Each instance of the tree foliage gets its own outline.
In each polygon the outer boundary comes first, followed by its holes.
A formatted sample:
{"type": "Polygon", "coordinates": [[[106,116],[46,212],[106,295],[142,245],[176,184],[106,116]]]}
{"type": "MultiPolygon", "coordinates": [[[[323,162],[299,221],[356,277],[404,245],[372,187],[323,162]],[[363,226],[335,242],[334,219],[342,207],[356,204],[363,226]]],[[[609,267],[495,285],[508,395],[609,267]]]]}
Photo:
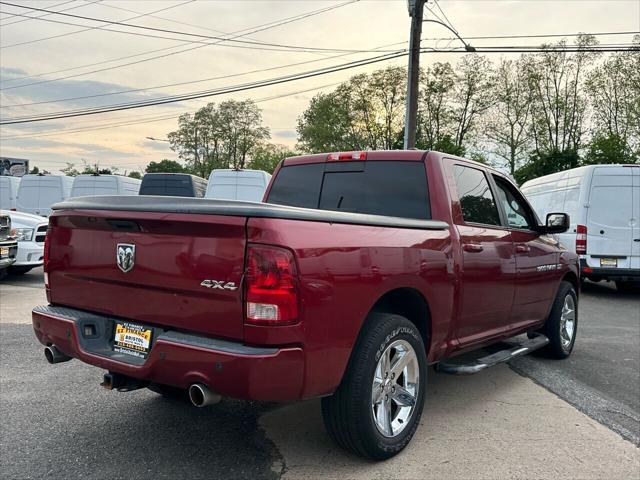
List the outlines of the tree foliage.
{"type": "Polygon", "coordinates": [[[159,162],[150,162],[145,169],[146,173],[184,173],[186,170],[179,162],[172,160],[165,159],[159,162]]]}
{"type": "Polygon", "coordinates": [[[283,145],[265,143],[258,146],[254,149],[250,165],[252,169],[262,170],[271,174],[282,159],[296,155],[296,152],[283,145]]]}
{"type": "Polygon", "coordinates": [[[253,150],[270,137],[269,129],[263,125],[261,111],[252,100],[239,101],[229,100],[218,104],[210,103],[200,109],[194,114],[187,113],[180,116],[178,122],[178,129],[168,134],[171,147],[186,164],[187,169],[194,174],[207,178],[212,169],[227,168],[244,168],[250,160],[253,150]]]}

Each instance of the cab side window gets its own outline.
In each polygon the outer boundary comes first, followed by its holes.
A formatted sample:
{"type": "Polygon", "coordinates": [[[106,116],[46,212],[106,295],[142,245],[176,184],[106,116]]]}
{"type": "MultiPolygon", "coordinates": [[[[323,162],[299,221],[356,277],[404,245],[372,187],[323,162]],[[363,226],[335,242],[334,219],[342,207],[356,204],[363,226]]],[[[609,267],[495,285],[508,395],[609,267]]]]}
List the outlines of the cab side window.
{"type": "Polygon", "coordinates": [[[468,223],[474,223],[488,225],[501,225],[497,207],[491,189],[483,171],[470,167],[459,165],[453,165],[453,172],[463,217],[464,221],[468,223]]]}
{"type": "Polygon", "coordinates": [[[536,223],[530,210],[522,198],[514,190],[512,186],[498,176],[493,175],[497,188],[497,194],[498,200],[505,213],[508,226],[512,228],[527,229],[532,229],[536,223]]]}

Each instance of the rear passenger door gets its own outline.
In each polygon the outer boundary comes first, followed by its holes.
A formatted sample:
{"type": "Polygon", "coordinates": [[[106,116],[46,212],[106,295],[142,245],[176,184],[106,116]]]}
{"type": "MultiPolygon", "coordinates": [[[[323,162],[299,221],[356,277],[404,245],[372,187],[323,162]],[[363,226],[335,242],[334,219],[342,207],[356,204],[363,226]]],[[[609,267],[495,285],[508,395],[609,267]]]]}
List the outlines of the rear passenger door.
{"type": "Polygon", "coordinates": [[[558,275],[557,266],[559,258],[558,240],[551,235],[542,235],[534,230],[537,223],[537,219],[532,209],[518,190],[511,182],[499,175],[494,174],[493,178],[502,215],[504,227],[510,231],[514,246],[517,274],[515,288],[515,294],[511,316],[512,327],[516,328],[540,321],[547,315],[558,286],[558,275]]]}
{"type": "Polygon", "coordinates": [[[461,346],[470,345],[500,334],[509,328],[516,273],[513,244],[510,231],[503,227],[487,174],[483,169],[460,163],[449,163],[449,185],[458,193],[453,196],[453,217],[460,236],[462,261],[460,276],[460,298],[457,325],[457,337],[461,346]]]}

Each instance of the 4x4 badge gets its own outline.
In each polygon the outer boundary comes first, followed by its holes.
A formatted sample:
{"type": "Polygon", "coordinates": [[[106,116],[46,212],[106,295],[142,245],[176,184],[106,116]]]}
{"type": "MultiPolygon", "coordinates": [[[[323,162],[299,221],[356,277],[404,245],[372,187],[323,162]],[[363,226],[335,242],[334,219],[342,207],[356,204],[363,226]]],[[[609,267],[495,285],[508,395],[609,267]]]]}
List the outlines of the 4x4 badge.
{"type": "Polygon", "coordinates": [[[227,290],[235,290],[238,288],[234,282],[225,282],[223,281],[211,280],[206,279],[202,281],[200,285],[207,288],[227,290]]]}
{"type": "Polygon", "coordinates": [[[125,274],[133,269],[135,262],[135,245],[131,244],[117,244],[117,252],[116,257],[117,265],[125,274]]]}

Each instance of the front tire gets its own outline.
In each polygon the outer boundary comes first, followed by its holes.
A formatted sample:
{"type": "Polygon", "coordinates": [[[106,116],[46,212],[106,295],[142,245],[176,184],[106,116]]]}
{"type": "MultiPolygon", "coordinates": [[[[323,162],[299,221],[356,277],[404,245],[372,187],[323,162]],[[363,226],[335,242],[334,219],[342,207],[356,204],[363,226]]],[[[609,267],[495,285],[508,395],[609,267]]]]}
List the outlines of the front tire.
{"type": "Polygon", "coordinates": [[[571,283],[563,281],[560,285],[549,316],[545,324],[540,332],[549,338],[549,344],[539,351],[542,354],[552,358],[561,359],[567,358],[571,353],[574,347],[576,338],[578,322],[578,298],[575,289],[571,283]]]}
{"type": "Polygon", "coordinates": [[[409,320],[398,315],[382,313],[372,313],[368,317],[355,345],[343,380],[333,396],[322,398],[322,412],[325,425],[330,436],[341,447],[361,456],[377,460],[384,460],[397,454],[410,442],[417,428],[422,412],[425,397],[427,364],[425,348],[419,331],[409,320]]]}

